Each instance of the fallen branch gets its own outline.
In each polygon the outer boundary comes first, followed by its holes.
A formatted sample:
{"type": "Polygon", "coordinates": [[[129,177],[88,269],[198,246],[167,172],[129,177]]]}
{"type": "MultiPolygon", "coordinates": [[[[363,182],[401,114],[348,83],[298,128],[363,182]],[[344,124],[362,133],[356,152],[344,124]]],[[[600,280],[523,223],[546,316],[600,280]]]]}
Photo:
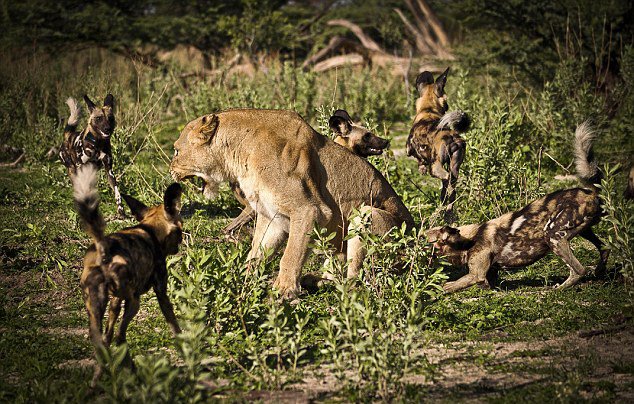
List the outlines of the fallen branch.
{"type": "Polygon", "coordinates": [[[381,47],[378,44],[365,34],[359,26],[347,20],[343,19],[335,19],[327,22],[327,25],[334,26],[341,26],[349,29],[360,41],[363,46],[369,50],[377,52],[385,53],[381,47]]]}
{"type": "Polygon", "coordinates": [[[362,55],[355,53],[350,54],[337,56],[330,58],[318,63],[313,67],[313,71],[317,72],[321,72],[329,70],[335,68],[343,66],[360,65],[364,64],[364,59],[362,55]]]}
{"type": "Polygon", "coordinates": [[[26,156],[26,153],[23,151],[22,153],[17,159],[10,163],[0,163],[0,167],[7,168],[14,168],[23,161],[26,156]]]}

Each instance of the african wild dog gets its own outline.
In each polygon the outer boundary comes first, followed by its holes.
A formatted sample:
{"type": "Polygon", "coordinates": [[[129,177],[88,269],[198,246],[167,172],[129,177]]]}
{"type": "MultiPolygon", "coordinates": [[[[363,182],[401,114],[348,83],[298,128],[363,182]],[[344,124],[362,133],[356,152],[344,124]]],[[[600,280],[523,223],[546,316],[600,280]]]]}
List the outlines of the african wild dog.
{"type": "MultiPolygon", "coordinates": [[[[169,186],[165,192],[163,205],[148,207],[134,198],[124,194],[123,198],[140,224],[108,235],[104,235],[105,223],[99,211],[99,196],[96,188],[97,170],[95,166],[88,164],[78,168],[72,176],[75,204],[86,231],[92,239],[93,243],[86,252],[80,282],[90,322],[89,333],[97,354],[112,341],[115,325],[120,312],[122,301],[125,301],[124,314],[114,342],[120,344],[126,341],[126,331],[129,323],[139,310],[140,296],[152,288],[157,296],[160,308],[175,335],[181,332],[167,294],[167,281],[166,256],[177,253],[179,245],[182,240],[182,223],[180,212],[181,185],[175,183],[169,186]],[[102,323],[108,302],[111,295],[108,320],[105,331],[105,341],[102,334],[102,323]]],[[[99,377],[102,368],[98,367],[93,378],[93,386],[99,377]]]]}
{"type": "Polygon", "coordinates": [[[574,286],[587,271],[574,256],[568,242],[578,234],[589,241],[599,250],[600,258],[594,274],[599,277],[604,276],[609,253],[592,230],[592,226],[599,222],[602,210],[597,187],[602,175],[593,157],[592,146],[595,134],[587,123],[583,123],[576,129],[574,147],[577,176],[589,187],[560,190],[547,195],[535,201],[515,212],[511,212],[484,223],[467,225],[456,228],[445,226],[434,228],[427,232],[428,240],[455,265],[467,265],[469,273],[456,281],[446,283],[443,288],[447,292],[454,292],[476,284],[482,287],[492,287],[499,267],[522,267],[536,262],[551,250],[563,260],[570,269],[569,277],[559,288],[574,286]]]}
{"type": "Polygon", "coordinates": [[[380,155],[389,145],[390,141],[376,135],[362,126],[354,124],[346,110],[336,110],[329,120],[329,127],[336,136],[334,141],[359,156],[365,158],[374,155],[380,155]]]}
{"type": "Polygon", "coordinates": [[[88,164],[93,164],[99,167],[103,166],[106,172],[109,184],[113,190],[119,216],[124,216],[124,210],[118,185],[112,169],[113,159],[110,138],[115,128],[114,103],[114,97],[110,93],[105,98],[103,107],[98,107],[84,94],[84,98],[90,113],[87,126],[81,133],[77,131],[81,110],[75,99],[70,98],[66,101],[71,113],[64,130],[64,139],[59,151],[60,159],[67,168],[68,172],[71,177],[76,173],[78,167],[88,164]]]}
{"type": "MultiPolygon", "coordinates": [[[[358,156],[366,158],[372,155],[380,155],[389,145],[390,141],[376,135],[364,127],[354,123],[347,112],[339,109],[335,111],[329,120],[329,127],[336,136],[334,141],[358,156]]],[[[239,216],[237,217],[228,225],[224,229],[225,233],[230,233],[254,219],[255,213],[248,203],[245,196],[236,184],[230,183],[231,188],[239,202],[245,207],[239,216]]]]}
{"type": "Polygon", "coordinates": [[[468,130],[470,123],[470,119],[467,114],[461,111],[448,112],[447,96],[444,91],[449,70],[448,68],[434,81],[432,73],[425,71],[418,75],[416,82],[419,97],[416,102],[416,115],[406,143],[408,156],[413,156],[418,160],[419,168],[422,175],[428,172],[433,176],[442,180],[441,201],[447,205],[447,211],[451,211],[455,200],[455,185],[457,181],[460,166],[464,160],[466,145],[460,134],[468,130]]]}

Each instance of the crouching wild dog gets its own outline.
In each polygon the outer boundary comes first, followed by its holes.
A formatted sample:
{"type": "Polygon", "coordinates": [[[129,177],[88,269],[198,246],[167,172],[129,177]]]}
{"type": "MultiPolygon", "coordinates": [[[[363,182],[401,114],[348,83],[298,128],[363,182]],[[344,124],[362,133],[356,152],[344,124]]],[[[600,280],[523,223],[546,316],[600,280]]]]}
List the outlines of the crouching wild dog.
{"type": "MultiPolygon", "coordinates": [[[[365,158],[374,155],[380,155],[389,145],[390,141],[376,135],[363,126],[355,124],[345,110],[336,110],[329,120],[329,127],[336,136],[334,142],[346,148],[358,156],[365,158]]],[[[248,204],[243,193],[236,184],[231,184],[231,188],[239,202],[245,207],[239,216],[237,217],[228,225],[224,229],[225,233],[231,233],[238,228],[248,223],[255,218],[255,212],[248,204]]]]}
{"type": "Polygon", "coordinates": [[[370,231],[383,235],[393,227],[404,223],[411,228],[414,223],[409,211],[381,173],[365,161],[316,131],[297,114],[290,111],[246,109],[234,109],[206,115],[187,123],[174,145],[175,153],[169,169],[177,182],[194,176],[204,180],[203,192],[207,198],[215,198],[219,182],[226,181],[239,185],[252,209],[258,213],[251,250],[247,259],[260,260],[263,256],[263,249],[276,251],[287,241],[280,263],[280,272],[274,284],[284,298],[298,295],[302,267],[307,257],[310,235],[316,225],[336,234],[331,244],[342,254],[350,259],[348,277],[356,277],[366,254],[359,237],[344,241],[354,209],[370,209],[372,220],[370,231]]]}
{"type": "Polygon", "coordinates": [[[118,185],[112,169],[113,159],[110,138],[115,128],[114,105],[114,97],[109,93],[104,100],[103,107],[98,107],[84,94],[84,100],[90,112],[87,126],[82,132],[78,132],[77,128],[81,114],[81,109],[75,99],[69,98],[66,102],[70,109],[70,115],[64,130],[64,136],[59,155],[62,162],[66,167],[70,176],[74,175],[79,167],[90,163],[99,167],[103,166],[106,172],[109,184],[113,191],[119,216],[124,216],[124,210],[118,185]]]}
{"type": "Polygon", "coordinates": [[[448,112],[447,96],[444,91],[449,70],[449,67],[434,81],[432,73],[425,71],[418,75],[416,82],[419,97],[416,102],[416,115],[406,143],[407,155],[417,158],[421,174],[429,173],[442,181],[441,199],[442,203],[447,205],[447,210],[451,211],[455,197],[455,185],[457,181],[460,166],[464,160],[466,144],[460,135],[468,130],[470,123],[470,119],[467,114],[461,111],[448,112]]]}
{"type": "Polygon", "coordinates": [[[599,250],[600,258],[594,273],[599,277],[604,276],[609,253],[592,230],[592,226],[599,222],[601,215],[601,205],[596,185],[600,180],[602,175],[593,157],[592,146],[595,134],[587,123],[582,123],[575,132],[574,151],[577,175],[590,188],[576,188],[557,191],[543,197],[515,212],[511,212],[482,224],[474,224],[454,228],[447,226],[433,228],[427,232],[428,240],[455,265],[467,265],[469,273],[456,281],[446,283],[443,289],[447,292],[454,292],[476,284],[485,287],[490,287],[500,267],[522,267],[536,262],[551,250],[563,260],[570,269],[569,277],[559,288],[574,286],[587,271],[574,256],[568,242],[578,235],[588,240],[599,250]]]}
{"type": "MultiPolygon", "coordinates": [[[[166,256],[177,253],[182,237],[182,224],[180,213],[181,186],[176,183],[169,186],[165,192],[163,205],[148,207],[131,196],[122,195],[139,224],[108,235],[104,235],[105,223],[99,211],[99,196],[96,188],[97,174],[95,167],[87,164],[77,169],[76,174],[72,176],[73,182],[75,204],[86,231],[92,239],[93,243],[88,249],[84,258],[84,267],[80,282],[89,318],[89,333],[97,354],[112,341],[115,325],[120,312],[122,302],[125,301],[124,315],[115,338],[115,343],[120,344],[126,341],[126,331],[129,323],[139,310],[140,296],[152,288],[156,294],[160,308],[174,334],[181,333],[167,293],[167,281],[166,256]],[[111,295],[108,320],[105,330],[105,341],[102,335],[102,323],[108,302],[111,295]]],[[[96,371],[93,380],[94,386],[101,372],[100,366],[96,371]]]]}

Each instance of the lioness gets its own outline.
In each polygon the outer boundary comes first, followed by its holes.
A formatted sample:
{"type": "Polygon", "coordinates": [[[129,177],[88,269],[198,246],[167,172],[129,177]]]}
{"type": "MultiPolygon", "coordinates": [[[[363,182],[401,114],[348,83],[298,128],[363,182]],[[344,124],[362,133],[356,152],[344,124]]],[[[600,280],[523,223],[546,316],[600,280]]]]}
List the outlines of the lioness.
{"type": "Polygon", "coordinates": [[[365,254],[359,238],[349,240],[344,250],[344,239],[352,211],[365,205],[372,208],[372,231],[380,235],[405,222],[408,227],[413,227],[413,219],[402,201],[379,171],[362,159],[318,133],[295,112],[278,110],[234,109],[200,117],[188,123],[174,144],[175,154],[170,166],[171,175],[177,182],[192,177],[200,177],[204,181],[203,194],[210,199],[216,196],[219,183],[226,181],[238,184],[250,206],[258,213],[249,259],[260,259],[264,248],[275,251],[288,239],[280,264],[280,271],[274,285],[285,298],[298,295],[301,270],[307,256],[310,234],[316,224],[337,233],[332,245],[351,259],[347,277],[357,276],[365,254]]]}
{"type": "MultiPolygon", "coordinates": [[[[365,158],[374,155],[380,155],[389,145],[390,141],[376,135],[363,126],[355,124],[345,110],[336,110],[329,120],[329,124],[331,131],[336,135],[334,142],[346,148],[358,156],[365,158]]],[[[237,184],[231,183],[230,185],[236,199],[245,207],[238,217],[225,227],[224,232],[230,234],[237,229],[250,222],[256,217],[255,212],[250,206],[246,200],[243,193],[237,184]]]]}

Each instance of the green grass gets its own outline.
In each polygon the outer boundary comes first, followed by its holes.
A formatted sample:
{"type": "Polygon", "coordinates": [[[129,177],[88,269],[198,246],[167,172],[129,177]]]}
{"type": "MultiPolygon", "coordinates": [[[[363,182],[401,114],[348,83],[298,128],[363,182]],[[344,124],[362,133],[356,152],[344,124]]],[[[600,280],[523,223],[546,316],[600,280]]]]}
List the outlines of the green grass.
{"type": "MultiPolygon", "coordinates": [[[[552,287],[567,277],[568,269],[552,254],[526,269],[501,273],[500,289],[491,292],[474,288],[450,296],[439,294],[439,285],[464,273],[458,269],[428,264],[430,252],[423,237],[394,235],[390,241],[369,237],[364,241],[374,251],[360,280],[347,284],[337,280],[301,297],[298,303],[280,302],[271,286],[280,259],[276,258],[246,276],[245,261],[249,246],[248,231],[237,242],[222,235],[222,228],[241,211],[227,187],[215,201],[206,201],[187,184],[182,207],[186,234],[180,254],[169,259],[170,291],[184,334],[174,341],[151,293],[143,297],[141,310],[128,330],[129,351],[136,359],[137,373],[116,368],[105,375],[98,390],[89,390],[93,351],[87,337],[87,319],[78,286],[83,252],[89,244],[73,210],[71,185],[60,163],[43,158],[46,151],[62,134],[54,119],[30,114],[15,97],[4,101],[38,125],[20,121],[9,135],[11,143],[32,151],[22,168],[0,170],[0,401],[144,401],[274,400],[290,393],[317,400],[388,400],[593,401],[611,401],[632,393],[632,350],[625,347],[622,359],[613,359],[621,344],[632,344],[632,293],[619,274],[624,261],[610,260],[611,280],[597,282],[590,274],[580,286],[560,292],[552,287]],[[399,276],[388,271],[404,251],[409,271],[399,276]],[[577,336],[582,330],[607,330],[619,328],[589,340],[577,336]],[[600,355],[599,340],[610,355],[600,355]],[[502,375],[508,382],[496,382],[502,375]]],[[[272,82],[259,73],[252,82],[235,77],[224,83],[195,83],[186,91],[174,78],[146,70],[138,74],[139,86],[130,87],[135,73],[119,65],[120,76],[107,75],[107,66],[98,66],[75,82],[63,82],[57,90],[58,110],[63,111],[62,100],[86,81],[97,95],[112,88],[118,101],[118,128],[114,137],[115,173],[121,176],[121,189],[149,204],[158,203],[170,180],[167,168],[173,143],[184,124],[198,115],[231,106],[295,108],[325,134],[324,125],[332,108],[345,107],[379,133],[393,138],[392,149],[402,151],[413,108],[399,79],[367,70],[342,70],[337,80],[346,92],[333,92],[332,77],[297,72],[291,77],[275,70],[284,80],[272,82]],[[183,94],[183,113],[167,116],[167,98],[159,95],[165,85],[167,95],[183,94]],[[293,96],[285,90],[299,85],[293,96]]],[[[487,100],[459,67],[447,86],[451,105],[470,111],[475,121],[467,137],[468,152],[459,186],[458,212],[462,223],[475,222],[517,208],[538,195],[566,186],[551,179],[562,170],[554,162],[544,159],[537,177],[539,146],[570,163],[569,146],[554,142],[534,143],[532,136],[547,137],[542,122],[565,133],[566,143],[571,140],[570,116],[551,109],[540,109],[534,98],[506,99],[504,94],[487,100]]],[[[414,160],[390,154],[369,160],[387,176],[423,229],[440,222],[437,181],[419,175],[414,160]]],[[[99,185],[109,232],[134,224],[133,219],[116,220],[113,194],[102,177],[99,185]]],[[[304,272],[320,272],[328,255],[326,235],[316,233],[313,242],[321,254],[311,258],[304,272]]],[[[586,241],[574,241],[575,254],[587,267],[595,264],[598,254],[586,241]]],[[[32,76],[32,88],[50,88],[61,67],[52,65],[44,78],[32,76]]],[[[617,229],[605,222],[597,227],[603,239],[633,232],[631,227],[617,229]]],[[[618,206],[624,175],[616,173],[612,193],[618,206]]],[[[610,140],[600,139],[598,158],[604,163],[614,155],[605,151],[610,140]]],[[[618,141],[628,135],[615,129],[612,134],[618,141]]],[[[632,253],[622,250],[612,257],[622,257],[632,253]]],[[[592,112],[571,108],[574,115],[592,112]]]]}

